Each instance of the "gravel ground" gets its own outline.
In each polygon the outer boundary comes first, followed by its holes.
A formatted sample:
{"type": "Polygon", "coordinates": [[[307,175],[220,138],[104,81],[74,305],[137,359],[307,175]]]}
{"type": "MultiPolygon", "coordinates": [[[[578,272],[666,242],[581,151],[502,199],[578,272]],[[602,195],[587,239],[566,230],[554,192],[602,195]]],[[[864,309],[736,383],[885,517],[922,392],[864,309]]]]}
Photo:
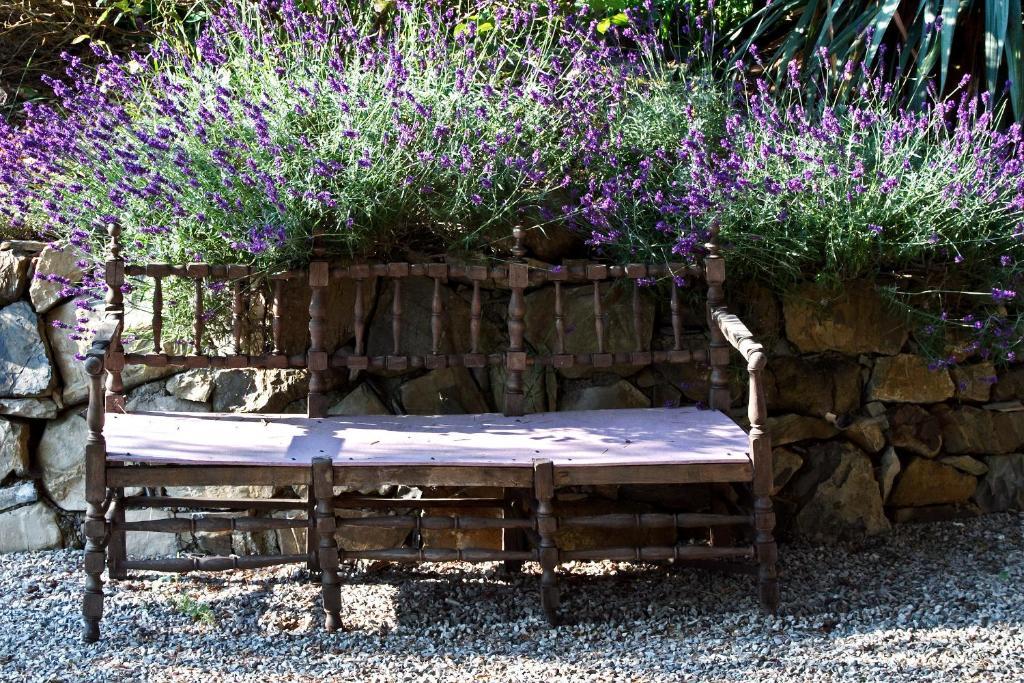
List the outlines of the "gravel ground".
{"type": "Polygon", "coordinates": [[[575,624],[549,629],[540,618],[536,566],[510,579],[492,565],[435,565],[417,569],[370,566],[347,569],[343,588],[345,633],[329,635],[319,630],[318,586],[305,583],[295,567],[226,574],[159,575],[112,584],[107,602],[103,642],[88,646],[79,644],[80,551],[62,551],[0,556],[0,678],[4,681],[299,681],[342,680],[393,681],[687,681],[1024,681],[1024,515],[994,515],[970,521],[899,527],[890,535],[858,546],[832,547],[786,544],[782,546],[783,606],[778,618],[759,615],[751,576],[611,563],[573,565],[562,578],[564,602],[576,616],[575,624]]]}

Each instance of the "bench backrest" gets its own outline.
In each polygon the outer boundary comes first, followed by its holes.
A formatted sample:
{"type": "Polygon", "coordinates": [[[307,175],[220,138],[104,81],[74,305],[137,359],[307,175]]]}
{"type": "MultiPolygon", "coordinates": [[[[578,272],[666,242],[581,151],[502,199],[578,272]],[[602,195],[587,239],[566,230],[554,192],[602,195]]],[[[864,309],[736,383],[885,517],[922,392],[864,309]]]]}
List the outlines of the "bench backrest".
{"type": "Polygon", "coordinates": [[[123,287],[127,277],[147,278],[152,291],[152,348],[125,352],[118,337],[112,345],[108,359],[107,410],[124,411],[124,391],[120,373],[125,365],[174,366],[189,368],[306,368],[310,374],[308,413],[313,418],[326,416],[327,373],[333,370],[389,370],[501,367],[505,370],[504,413],[509,416],[524,414],[524,374],[530,366],[607,368],[695,362],[710,365],[710,407],[727,411],[730,401],[727,371],[730,347],[717,325],[709,325],[710,344],[686,346],[680,290],[696,282],[706,282],[708,311],[724,304],[725,265],[715,243],[711,243],[702,268],[680,263],[612,265],[589,261],[570,261],[559,267],[527,262],[522,231],[517,230],[510,260],[485,264],[449,262],[410,263],[406,262],[337,264],[325,259],[322,248],[315,247],[308,269],[269,274],[252,272],[248,266],[193,263],[183,266],[163,264],[125,265],[119,243],[120,227],[112,225],[106,271],[108,316],[124,321],[123,287]],[[403,283],[409,278],[428,278],[434,284],[430,307],[430,351],[410,354],[403,343],[403,283]],[[164,285],[167,278],[191,280],[192,339],[167,342],[162,338],[165,306],[182,302],[165,302],[164,285]],[[368,316],[367,295],[375,280],[390,281],[390,338],[386,353],[367,353],[368,316]],[[571,350],[564,303],[571,290],[582,286],[591,290],[595,348],[571,350]],[[353,340],[342,349],[331,350],[325,340],[329,289],[336,284],[351,290],[353,340]],[[607,282],[631,288],[633,348],[626,350],[609,340],[607,282]],[[506,332],[501,348],[482,348],[481,343],[485,288],[508,289],[506,332]],[[654,291],[668,298],[672,328],[671,348],[651,349],[650,336],[643,333],[643,301],[654,291]],[[548,285],[554,294],[544,298],[549,325],[547,349],[529,349],[526,340],[527,305],[527,292],[548,285]],[[462,282],[470,298],[467,330],[447,329],[445,283],[462,282]],[[207,327],[210,290],[230,300],[230,330],[215,344],[207,327]],[[299,319],[309,322],[305,353],[288,354],[283,338],[299,319]],[[310,291],[308,311],[287,310],[285,287],[306,282],[310,291]],[[460,336],[464,352],[448,353],[442,344],[443,334],[460,336]],[[268,315],[254,321],[250,313],[255,298],[265,302],[268,315]]]}

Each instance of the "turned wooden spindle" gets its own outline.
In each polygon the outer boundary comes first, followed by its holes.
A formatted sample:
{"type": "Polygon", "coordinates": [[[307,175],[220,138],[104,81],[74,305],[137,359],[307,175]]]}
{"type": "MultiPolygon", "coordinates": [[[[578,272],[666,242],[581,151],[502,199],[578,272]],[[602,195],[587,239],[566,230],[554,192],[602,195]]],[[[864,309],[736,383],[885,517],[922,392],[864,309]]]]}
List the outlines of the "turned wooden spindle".
{"type": "Polygon", "coordinates": [[[122,376],[124,365],[124,351],[121,340],[124,317],[124,302],[122,289],[125,283],[125,267],[120,240],[122,229],[119,223],[115,221],[105,226],[109,237],[107,259],[105,266],[106,291],[105,296],[105,315],[107,319],[118,320],[120,324],[113,338],[108,352],[106,385],[107,391],[105,403],[107,412],[125,412],[125,392],[122,376]]]}
{"type": "Polygon", "coordinates": [[[593,302],[597,351],[599,353],[605,353],[605,337],[607,322],[607,315],[604,311],[602,305],[602,300],[599,281],[594,281],[592,286],[593,288],[593,302]]]}
{"type": "Polygon", "coordinates": [[[205,313],[204,290],[204,279],[201,277],[196,277],[194,282],[195,286],[194,301],[195,316],[194,333],[194,351],[197,356],[203,355],[203,338],[205,331],[205,313]]]}
{"type": "Polygon", "coordinates": [[[560,596],[556,571],[559,559],[559,553],[555,540],[555,535],[558,529],[558,522],[553,509],[554,489],[553,465],[551,461],[536,461],[534,465],[534,492],[536,500],[536,519],[537,531],[540,538],[538,559],[542,569],[541,584],[541,599],[546,618],[551,625],[558,625],[559,619],[560,596]]]}
{"type": "Polygon", "coordinates": [[[749,356],[748,367],[750,396],[748,406],[748,417],[751,425],[749,433],[751,456],[754,467],[754,478],[753,482],[755,543],[756,555],[759,567],[759,588],[761,605],[767,612],[776,613],[779,601],[777,563],[777,545],[773,534],[775,523],[771,493],[773,485],[773,454],[767,427],[767,412],[763,380],[763,372],[767,359],[763,351],[757,350],[749,356]]]}
{"type": "Polygon", "coordinates": [[[284,279],[274,279],[272,287],[272,353],[275,355],[283,355],[283,318],[284,314],[283,307],[283,293],[284,279]]]}
{"type": "Polygon", "coordinates": [[[731,398],[728,377],[730,346],[722,331],[713,319],[713,312],[725,303],[724,285],[725,279],[725,261],[719,253],[717,244],[708,243],[708,254],[705,258],[705,265],[707,284],[707,302],[706,311],[710,332],[709,355],[709,363],[711,367],[709,405],[712,409],[727,412],[731,405],[731,398]]]}
{"type": "Polygon", "coordinates": [[[83,625],[82,640],[87,643],[97,642],[100,637],[99,623],[102,617],[104,596],[102,575],[106,560],[107,526],[104,503],[106,491],[105,474],[106,446],[103,434],[105,395],[102,378],[104,370],[103,351],[95,345],[84,363],[89,379],[90,399],[87,414],[88,435],[85,450],[85,487],[86,513],[82,528],[83,535],[86,539],[84,555],[85,582],[82,607],[83,625]]]}
{"type": "Polygon", "coordinates": [[[431,316],[430,320],[431,332],[431,353],[435,355],[440,354],[440,347],[442,330],[443,314],[444,310],[442,296],[442,278],[434,276],[433,281],[434,283],[431,307],[431,316]]]}
{"type": "Polygon", "coordinates": [[[565,354],[566,343],[565,334],[565,327],[563,303],[563,299],[562,282],[557,280],[554,283],[554,293],[555,297],[554,306],[554,318],[556,334],[555,354],[565,354]]]}
{"type": "Polygon", "coordinates": [[[361,356],[365,354],[365,321],[364,298],[364,286],[365,280],[359,277],[355,282],[354,321],[355,346],[354,351],[354,355],[361,356]]]}
{"type": "Polygon", "coordinates": [[[316,499],[317,535],[319,539],[318,557],[320,566],[323,607],[325,615],[325,630],[332,632],[341,628],[340,610],[341,606],[338,545],[335,537],[336,527],[332,459],[317,456],[312,461],[312,474],[314,493],[316,499]]]}
{"type": "Polygon", "coordinates": [[[392,281],[394,285],[391,316],[392,322],[392,351],[395,356],[399,355],[401,347],[401,330],[403,310],[402,303],[402,280],[397,278],[392,281]]]}
{"type": "Polygon", "coordinates": [[[242,341],[243,333],[243,323],[246,307],[243,297],[243,280],[237,279],[232,284],[232,327],[233,353],[236,355],[241,355],[243,351],[242,341]]]}
{"type": "Polygon", "coordinates": [[[479,280],[474,280],[472,293],[470,315],[470,353],[475,354],[479,354],[479,348],[481,325],[482,312],[481,297],[481,289],[479,280]]]}
{"type": "Polygon", "coordinates": [[[670,275],[669,283],[670,291],[670,300],[671,318],[673,333],[673,351],[682,351],[682,323],[681,310],[679,298],[679,288],[674,276],[670,275]]]}
{"type": "Polygon", "coordinates": [[[511,292],[508,311],[509,350],[506,354],[506,365],[507,375],[505,405],[505,414],[511,416],[524,415],[524,374],[526,367],[525,338],[525,290],[529,283],[529,272],[527,264],[523,262],[526,252],[524,245],[525,232],[517,227],[513,233],[516,245],[512,248],[513,262],[508,265],[508,282],[511,292]]]}
{"type": "Polygon", "coordinates": [[[153,334],[153,353],[158,354],[162,353],[162,322],[163,302],[162,277],[154,277],[153,304],[152,328],[153,334]]]}
{"type": "Polygon", "coordinates": [[[307,367],[310,373],[310,380],[307,413],[309,417],[325,417],[327,410],[327,398],[326,400],[328,359],[325,347],[326,308],[325,304],[326,292],[329,281],[329,263],[325,261],[315,261],[310,263],[309,280],[311,295],[309,310],[309,323],[310,347],[307,356],[307,367]]]}
{"type": "Polygon", "coordinates": [[[325,417],[327,412],[327,383],[328,357],[325,345],[326,315],[326,296],[330,278],[330,264],[325,259],[326,251],[323,245],[323,233],[314,230],[312,241],[312,260],[309,266],[309,283],[311,294],[309,309],[309,325],[310,346],[307,355],[307,368],[310,374],[310,380],[307,407],[307,417],[325,417]]]}
{"type": "Polygon", "coordinates": [[[632,308],[633,324],[635,340],[635,351],[640,352],[645,351],[645,336],[643,332],[641,289],[640,281],[635,278],[633,282],[632,299],[632,308]]]}

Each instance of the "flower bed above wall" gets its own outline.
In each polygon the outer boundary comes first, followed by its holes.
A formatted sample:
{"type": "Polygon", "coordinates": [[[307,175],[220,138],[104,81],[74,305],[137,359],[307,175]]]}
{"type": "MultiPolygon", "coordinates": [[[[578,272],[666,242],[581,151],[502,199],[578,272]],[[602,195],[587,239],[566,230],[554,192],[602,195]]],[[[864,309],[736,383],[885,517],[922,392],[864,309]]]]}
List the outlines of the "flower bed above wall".
{"type": "MultiPolygon", "coordinates": [[[[688,53],[666,49],[656,34],[657,18],[642,8],[627,11],[612,24],[580,11],[484,1],[468,15],[435,0],[389,4],[383,13],[348,9],[328,1],[308,13],[291,2],[258,2],[228,2],[210,21],[196,45],[160,44],[149,54],[110,58],[96,70],[69,58],[69,82],[53,81],[60,106],[31,105],[19,127],[0,124],[0,210],[17,230],[83,249],[83,264],[100,259],[104,225],[115,217],[124,225],[128,261],[241,261],[269,271],[305,260],[314,228],[328,233],[327,246],[340,258],[390,253],[504,252],[512,226],[526,228],[533,255],[551,261],[586,251],[616,261],[696,258],[711,231],[721,231],[734,271],[779,290],[807,277],[881,279],[897,304],[919,316],[920,343],[944,365],[978,352],[1000,362],[1015,360],[1022,333],[1019,305],[1024,158],[1019,124],[1001,129],[1001,109],[963,84],[961,96],[911,110],[895,99],[893,87],[855,63],[834,64],[819,81],[808,81],[794,62],[784,83],[747,79],[745,66],[758,66],[756,52],[723,62],[695,45],[688,53]]],[[[85,278],[81,293],[96,294],[99,275],[85,278]]]]}

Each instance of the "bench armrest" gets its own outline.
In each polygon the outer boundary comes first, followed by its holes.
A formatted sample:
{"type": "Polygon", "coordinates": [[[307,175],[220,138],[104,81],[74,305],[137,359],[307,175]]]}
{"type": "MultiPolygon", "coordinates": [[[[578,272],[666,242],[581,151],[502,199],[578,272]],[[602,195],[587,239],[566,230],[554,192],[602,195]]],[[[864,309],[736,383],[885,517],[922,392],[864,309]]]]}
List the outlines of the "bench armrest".
{"type": "Polygon", "coordinates": [[[96,330],[91,344],[91,348],[86,352],[86,363],[91,358],[98,358],[102,361],[104,361],[109,350],[120,331],[120,321],[115,319],[105,319],[99,325],[96,330]]]}
{"type": "Polygon", "coordinates": [[[712,310],[711,315],[712,319],[729,343],[743,356],[751,370],[762,370],[767,362],[767,357],[761,344],[757,342],[753,335],[739,317],[731,313],[723,306],[712,310]]]}

